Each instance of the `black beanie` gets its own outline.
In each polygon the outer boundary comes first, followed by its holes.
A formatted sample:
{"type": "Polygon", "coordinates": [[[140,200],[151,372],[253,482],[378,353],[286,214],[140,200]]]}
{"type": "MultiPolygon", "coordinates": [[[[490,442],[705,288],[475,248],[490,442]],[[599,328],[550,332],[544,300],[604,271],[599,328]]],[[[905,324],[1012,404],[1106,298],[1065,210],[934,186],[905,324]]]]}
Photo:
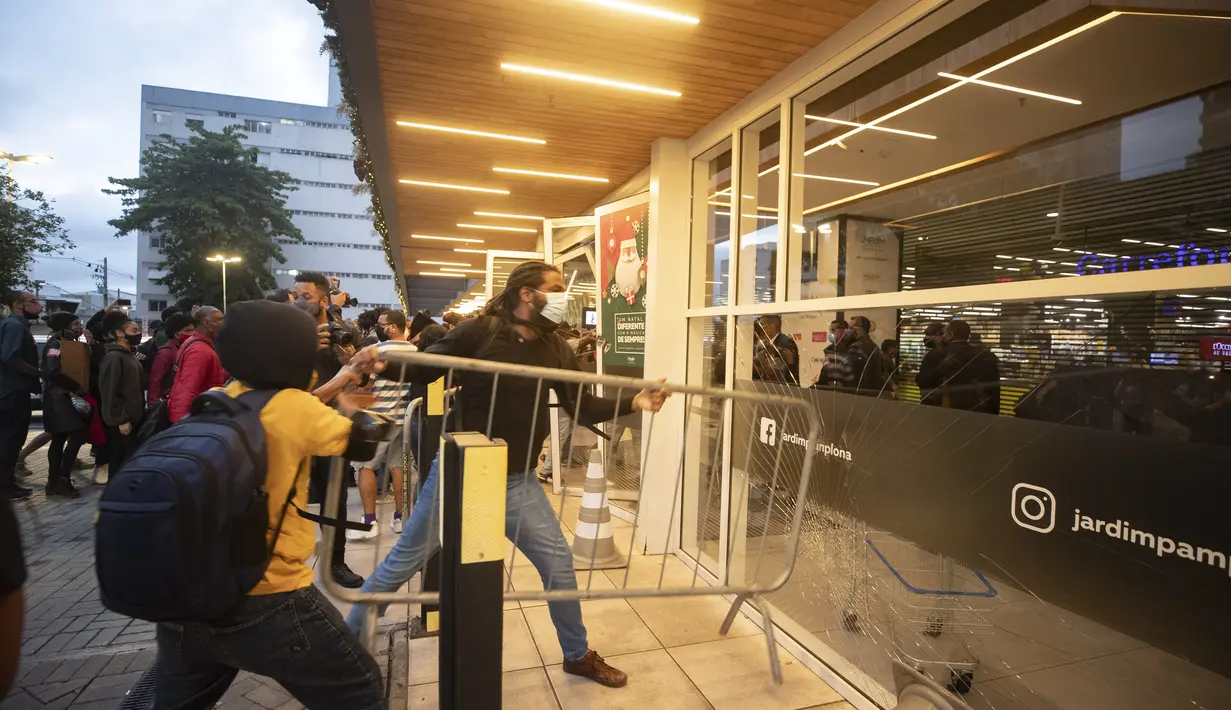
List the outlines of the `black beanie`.
{"type": "Polygon", "coordinates": [[[253,300],[230,305],[214,340],[214,345],[222,365],[232,376],[256,389],[307,389],[311,382],[318,341],[316,323],[309,315],[286,304],[262,300],[253,300]]]}

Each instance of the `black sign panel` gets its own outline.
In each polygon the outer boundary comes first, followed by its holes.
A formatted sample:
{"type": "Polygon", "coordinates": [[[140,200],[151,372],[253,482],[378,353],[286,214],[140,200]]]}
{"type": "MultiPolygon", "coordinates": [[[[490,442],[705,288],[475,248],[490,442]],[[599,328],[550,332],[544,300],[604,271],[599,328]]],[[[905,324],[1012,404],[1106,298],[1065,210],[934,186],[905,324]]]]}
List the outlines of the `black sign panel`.
{"type": "MultiPolygon", "coordinates": [[[[740,383],[777,394],[792,392],[812,401],[823,422],[808,498],[974,568],[1059,606],[1229,677],[1231,672],[1231,513],[1231,449],[837,393],[740,383]]],[[[802,461],[807,433],[797,413],[790,417],[765,406],[740,402],[736,407],[732,465],[748,471],[753,480],[769,478],[779,457],[783,466],[802,461]]]]}

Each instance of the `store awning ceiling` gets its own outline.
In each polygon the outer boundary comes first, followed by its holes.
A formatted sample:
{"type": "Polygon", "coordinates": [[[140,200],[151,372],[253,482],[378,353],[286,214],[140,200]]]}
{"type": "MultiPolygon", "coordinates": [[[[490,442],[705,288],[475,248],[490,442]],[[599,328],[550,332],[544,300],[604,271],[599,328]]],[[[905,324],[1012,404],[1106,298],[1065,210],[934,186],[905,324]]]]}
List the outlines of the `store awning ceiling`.
{"type": "Polygon", "coordinates": [[[874,0],[635,0],[633,4],[696,18],[696,23],[616,9],[601,0],[368,0],[337,4],[340,31],[390,229],[405,275],[456,268],[483,268],[483,255],[454,249],[534,249],[541,225],[534,220],[476,214],[560,217],[586,213],[606,195],[649,165],[651,143],[659,137],[687,138],[874,4],[874,0]],[[426,125],[543,141],[533,142],[437,130],[426,125]],[[499,171],[495,168],[605,179],[581,180],[499,171]],[[508,194],[407,183],[403,180],[504,191],[508,194]],[[565,75],[636,85],[643,90],[582,81],[565,75]],[[482,240],[465,242],[418,239],[414,235],[482,240]],[[500,231],[460,225],[532,230],[500,231]],[[467,266],[418,263],[456,262],[467,266]]]}

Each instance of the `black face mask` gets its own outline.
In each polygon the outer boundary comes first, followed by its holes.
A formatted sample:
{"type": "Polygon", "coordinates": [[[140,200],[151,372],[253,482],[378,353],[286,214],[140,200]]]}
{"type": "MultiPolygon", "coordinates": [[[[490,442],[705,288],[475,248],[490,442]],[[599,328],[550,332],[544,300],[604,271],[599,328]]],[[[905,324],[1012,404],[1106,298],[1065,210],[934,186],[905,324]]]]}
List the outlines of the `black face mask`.
{"type": "Polygon", "coordinates": [[[130,347],[134,349],[142,342],[143,337],[140,333],[133,335],[124,335],[130,347]]]}
{"type": "Polygon", "coordinates": [[[386,327],[378,326],[376,330],[376,334],[380,342],[385,342],[391,339],[390,338],[385,328],[386,327]]]}
{"type": "Polygon", "coordinates": [[[323,309],[320,303],[316,301],[297,300],[292,304],[297,308],[302,310],[315,319],[319,319],[321,313],[323,309]]]}

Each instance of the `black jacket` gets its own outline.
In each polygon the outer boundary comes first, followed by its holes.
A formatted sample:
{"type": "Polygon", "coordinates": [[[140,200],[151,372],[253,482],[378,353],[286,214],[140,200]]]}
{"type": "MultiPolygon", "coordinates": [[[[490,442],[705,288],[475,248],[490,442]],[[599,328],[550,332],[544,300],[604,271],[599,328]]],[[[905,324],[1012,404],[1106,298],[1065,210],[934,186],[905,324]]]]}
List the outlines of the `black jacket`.
{"type": "Polygon", "coordinates": [[[100,367],[99,380],[101,416],[103,423],[109,426],[119,426],[127,423],[137,427],[143,418],[145,410],[145,400],[142,388],[142,367],[130,352],[116,343],[107,343],[100,367]]]}
{"type": "Polygon", "coordinates": [[[919,371],[916,376],[916,383],[919,387],[922,404],[933,406],[943,406],[943,393],[941,389],[944,384],[944,378],[940,371],[940,366],[944,358],[943,345],[937,344],[936,346],[928,349],[921,362],[919,371]]]}
{"type": "MultiPolygon", "coordinates": [[[[618,392],[620,399],[606,399],[593,396],[585,389],[572,384],[549,381],[540,382],[520,377],[502,377],[497,381],[489,374],[455,370],[452,384],[463,388],[452,413],[461,417],[459,426],[450,430],[486,432],[490,439],[505,439],[509,474],[519,474],[534,466],[543,443],[550,431],[548,416],[549,388],[555,391],[563,411],[579,425],[591,425],[609,421],[633,412],[633,391],[618,392]]],[[[555,332],[532,339],[523,339],[504,316],[487,315],[464,322],[426,350],[426,353],[564,370],[580,370],[576,355],[555,332]]],[[[420,384],[430,383],[448,373],[434,368],[392,364],[382,373],[382,377],[420,384]]]]}
{"type": "Polygon", "coordinates": [[[945,346],[943,352],[944,356],[938,367],[945,383],[944,389],[952,408],[998,415],[1000,407],[1000,377],[997,357],[985,348],[965,342],[954,342],[945,346]]]}
{"type": "Polygon", "coordinates": [[[33,369],[38,368],[38,351],[31,333],[29,321],[22,316],[12,315],[0,321],[0,397],[13,396],[27,397],[40,391],[40,380],[37,374],[23,372],[23,363],[33,369]]]}
{"type": "Polygon", "coordinates": [[[44,383],[43,388],[43,422],[45,430],[53,434],[65,434],[87,427],[88,421],[82,417],[73,406],[71,396],[81,389],[81,384],[62,373],[60,360],[62,342],[74,340],[71,335],[67,336],[61,333],[55,333],[47,340],[42,354],[40,368],[44,383]]]}

